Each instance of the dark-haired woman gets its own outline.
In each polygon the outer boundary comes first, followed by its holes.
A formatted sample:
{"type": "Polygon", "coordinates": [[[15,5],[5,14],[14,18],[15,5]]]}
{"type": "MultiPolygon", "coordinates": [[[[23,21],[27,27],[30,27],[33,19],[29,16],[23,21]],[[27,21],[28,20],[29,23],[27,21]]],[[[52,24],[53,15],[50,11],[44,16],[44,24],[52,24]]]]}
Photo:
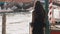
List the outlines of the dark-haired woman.
{"type": "Polygon", "coordinates": [[[34,10],[32,14],[32,23],[31,24],[33,28],[32,33],[33,34],[44,34],[44,33],[43,29],[45,25],[45,21],[46,13],[41,3],[39,2],[41,1],[37,1],[35,4],[35,6],[34,10]]]}

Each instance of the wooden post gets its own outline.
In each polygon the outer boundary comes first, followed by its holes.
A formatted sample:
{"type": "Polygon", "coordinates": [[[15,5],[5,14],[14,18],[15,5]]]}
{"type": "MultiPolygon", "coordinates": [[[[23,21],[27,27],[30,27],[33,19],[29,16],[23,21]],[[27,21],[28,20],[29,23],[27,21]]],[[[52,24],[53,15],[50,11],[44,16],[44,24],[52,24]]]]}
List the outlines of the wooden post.
{"type": "Polygon", "coordinates": [[[2,16],[2,34],[6,34],[6,15],[5,12],[2,16]]]}

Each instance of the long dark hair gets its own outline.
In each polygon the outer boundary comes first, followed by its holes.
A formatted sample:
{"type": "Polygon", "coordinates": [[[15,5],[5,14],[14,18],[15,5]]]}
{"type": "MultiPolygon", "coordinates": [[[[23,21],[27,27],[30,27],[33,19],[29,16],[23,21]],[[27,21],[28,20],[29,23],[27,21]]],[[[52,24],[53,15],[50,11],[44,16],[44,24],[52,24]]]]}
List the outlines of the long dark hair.
{"type": "Polygon", "coordinates": [[[38,11],[41,12],[39,11],[44,10],[42,3],[39,1],[38,0],[35,4],[35,8],[34,8],[36,12],[36,9],[38,13],[38,11]]]}
{"type": "Polygon", "coordinates": [[[43,6],[40,1],[38,1],[35,3],[35,7],[33,12],[32,13],[32,22],[36,21],[34,20],[37,19],[39,20],[44,19],[46,18],[46,13],[43,7],[43,6]],[[39,19],[40,18],[41,16],[41,19],[39,19]],[[35,18],[35,17],[36,17],[37,18],[35,18]]]}
{"type": "Polygon", "coordinates": [[[44,22],[46,15],[46,13],[44,9],[42,3],[41,5],[40,1],[38,1],[35,3],[35,7],[33,12],[32,13],[32,23],[31,24],[33,28],[32,33],[33,34],[43,34],[43,27],[45,26],[45,22],[44,22]]]}

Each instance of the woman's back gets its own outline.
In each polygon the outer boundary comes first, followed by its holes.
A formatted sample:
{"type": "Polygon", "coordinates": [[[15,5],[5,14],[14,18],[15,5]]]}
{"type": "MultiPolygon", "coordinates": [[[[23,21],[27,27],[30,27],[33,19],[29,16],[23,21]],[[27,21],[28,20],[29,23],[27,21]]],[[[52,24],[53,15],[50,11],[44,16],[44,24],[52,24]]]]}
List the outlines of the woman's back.
{"type": "Polygon", "coordinates": [[[44,26],[45,22],[44,22],[46,14],[44,9],[40,2],[41,1],[37,1],[35,5],[35,8],[33,9],[35,9],[32,14],[32,19],[33,31],[32,29],[33,34],[43,34],[43,28],[45,25],[44,26]]]}
{"type": "Polygon", "coordinates": [[[45,16],[46,18],[46,13],[43,7],[39,1],[37,1],[35,5],[35,8],[33,9],[35,9],[32,13],[32,22],[44,22],[45,16]]]}

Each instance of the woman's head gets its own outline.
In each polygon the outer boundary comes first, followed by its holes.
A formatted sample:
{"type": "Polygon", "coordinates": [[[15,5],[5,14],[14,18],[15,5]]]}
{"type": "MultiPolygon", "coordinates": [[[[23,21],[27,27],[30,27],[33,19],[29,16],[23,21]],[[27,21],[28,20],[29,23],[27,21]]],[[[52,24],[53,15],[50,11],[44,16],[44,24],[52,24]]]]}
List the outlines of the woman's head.
{"type": "Polygon", "coordinates": [[[40,1],[36,1],[35,6],[35,8],[33,9],[37,10],[35,9],[39,10],[43,9],[43,7],[40,1]]]}

